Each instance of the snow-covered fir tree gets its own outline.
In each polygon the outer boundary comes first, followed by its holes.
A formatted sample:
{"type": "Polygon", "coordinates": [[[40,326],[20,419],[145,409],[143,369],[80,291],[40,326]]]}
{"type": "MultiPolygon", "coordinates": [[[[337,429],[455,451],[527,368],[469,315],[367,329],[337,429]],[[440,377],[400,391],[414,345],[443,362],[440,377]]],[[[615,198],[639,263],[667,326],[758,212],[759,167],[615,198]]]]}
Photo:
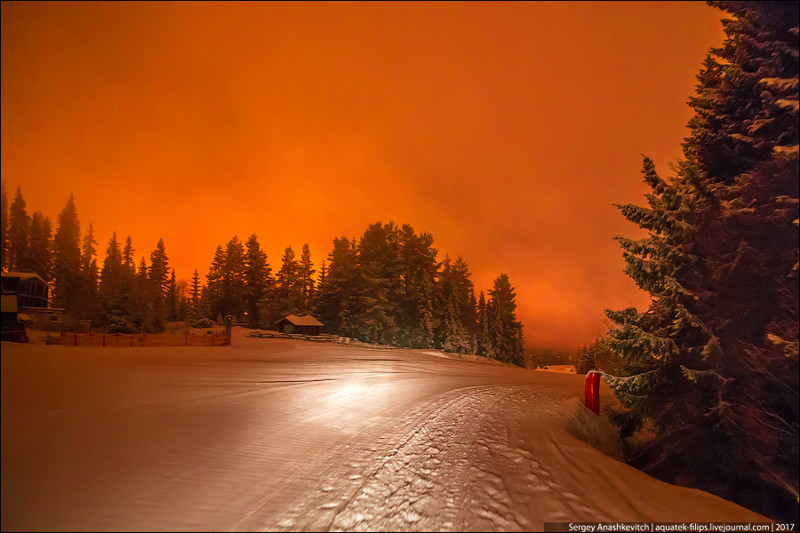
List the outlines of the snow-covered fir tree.
{"type": "Polygon", "coordinates": [[[246,257],[244,245],[235,234],[226,245],[225,254],[225,260],[222,267],[221,288],[221,308],[219,312],[224,316],[231,315],[238,319],[242,318],[245,311],[246,279],[246,257]]]}
{"type": "Polygon", "coordinates": [[[299,311],[303,314],[309,314],[316,305],[316,299],[317,289],[313,275],[316,271],[311,260],[310,249],[308,244],[304,244],[302,249],[301,256],[298,266],[298,280],[300,292],[300,299],[301,307],[299,311]]]}
{"type": "Polygon", "coordinates": [[[281,267],[277,274],[275,291],[273,319],[276,320],[283,316],[290,314],[300,313],[302,308],[302,292],[300,284],[299,271],[299,264],[295,257],[295,253],[291,246],[287,246],[281,259],[281,267]]]}
{"type": "Polygon", "coordinates": [[[179,315],[181,299],[181,294],[178,285],[174,268],[170,268],[171,273],[166,285],[165,294],[165,306],[166,322],[173,322],[179,320],[179,315]]]}
{"type": "Polygon", "coordinates": [[[122,258],[120,248],[117,239],[116,232],[114,232],[108,244],[100,273],[100,279],[98,291],[98,296],[100,313],[99,322],[102,325],[107,325],[113,311],[116,317],[122,316],[123,312],[120,300],[122,293],[123,273],[122,258]]]}
{"type": "Polygon", "coordinates": [[[54,285],[52,302],[54,307],[64,308],[67,315],[71,315],[80,289],[80,228],[73,194],[70,194],[66,205],[59,214],[58,221],[58,227],[54,239],[54,260],[53,271],[54,285]]]}
{"type": "Polygon", "coordinates": [[[32,215],[29,245],[29,262],[31,270],[41,276],[44,280],[50,282],[52,274],[52,225],[49,218],[38,211],[32,215]]]}
{"type": "Polygon", "coordinates": [[[333,239],[333,248],[328,257],[328,272],[320,285],[317,309],[317,313],[326,326],[326,330],[348,336],[352,334],[350,327],[352,323],[344,318],[351,317],[355,304],[355,280],[357,251],[355,243],[344,237],[338,237],[333,239]]]}
{"type": "Polygon", "coordinates": [[[484,292],[481,290],[479,297],[477,308],[478,326],[477,349],[478,354],[491,359],[495,358],[496,355],[492,343],[489,327],[489,322],[488,307],[485,300],[484,292]]]}
{"type": "Polygon", "coordinates": [[[489,336],[495,356],[498,360],[524,367],[524,349],[522,325],[516,318],[516,294],[507,274],[502,273],[494,281],[493,288],[489,291],[490,299],[487,305],[487,313],[490,332],[489,336]]]}
{"type": "Polygon", "coordinates": [[[415,348],[434,348],[433,315],[433,307],[430,299],[423,295],[419,301],[419,306],[417,312],[418,322],[412,332],[410,339],[410,347],[415,348]]]}
{"type": "Polygon", "coordinates": [[[439,273],[434,304],[434,315],[436,319],[436,327],[435,331],[438,346],[444,346],[448,322],[449,306],[452,299],[458,320],[464,330],[469,347],[468,351],[472,351],[471,336],[477,333],[477,312],[473,287],[468,267],[460,256],[454,261],[450,260],[449,255],[446,255],[439,273]]]}
{"type": "Polygon", "coordinates": [[[222,246],[218,244],[206,278],[206,286],[203,291],[203,307],[207,314],[205,318],[211,319],[222,313],[223,307],[223,271],[226,260],[226,253],[222,246]]]}
{"type": "Polygon", "coordinates": [[[445,318],[442,347],[445,351],[453,353],[462,354],[472,351],[468,332],[463,325],[461,319],[457,304],[455,295],[451,293],[447,307],[447,313],[445,318]]]}
{"type": "Polygon", "coordinates": [[[245,271],[245,290],[244,294],[250,327],[263,327],[267,325],[264,321],[267,317],[263,313],[266,300],[273,287],[274,281],[271,274],[271,268],[268,262],[266,253],[262,250],[257,238],[256,234],[252,234],[248,240],[246,246],[245,271]]]}
{"type": "Polygon", "coordinates": [[[648,231],[648,236],[640,240],[620,239],[630,277],[653,297],[647,311],[606,311],[616,325],[607,338],[607,345],[623,359],[620,373],[606,378],[627,410],[616,418],[626,437],[650,421],[656,436],[636,450],[633,463],[665,481],[682,480],[776,519],[796,519],[798,486],[798,34],[797,2],[714,2],[736,17],[724,22],[727,37],[723,47],[712,51],[700,71],[696,96],[689,101],[696,113],[689,123],[691,133],[683,145],[685,158],[666,181],[657,175],[653,162],[645,157],[643,175],[652,192],[647,195],[648,207],[621,206],[623,216],[648,231]]]}
{"type": "Polygon", "coordinates": [[[357,250],[356,293],[357,298],[354,316],[357,326],[354,332],[357,337],[365,341],[386,344],[396,343],[396,328],[402,294],[402,288],[400,276],[400,245],[396,229],[393,223],[383,224],[379,222],[369,226],[360,240],[357,250]]]}
{"type": "Polygon", "coordinates": [[[400,247],[400,282],[402,294],[399,306],[394,309],[397,314],[395,318],[397,328],[396,341],[399,345],[420,348],[432,347],[433,337],[433,307],[432,302],[438,268],[432,234],[425,232],[417,234],[411,225],[405,224],[397,230],[397,236],[400,247]]]}
{"type": "Polygon", "coordinates": [[[30,227],[30,218],[27,213],[26,208],[26,203],[23,197],[20,186],[18,187],[9,211],[9,220],[8,241],[7,258],[9,271],[24,271],[29,269],[29,262],[28,243],[30,227]]]}
{"type": "Polygon", "coordinates": [[[5,188],[5,183],[0,184],[0,268],[5,271],[7,262],[7,246],[8,224],[8,200],[5,188]]]}
{"type": "Polygon", "coordinates": [[[98,312],[97,307],[97,292],[99,281],[99,267],[97,263],[96,252],[96,248],[97,242],[94,236],[94,229],[91,223],[83,239],[81,252],[80,285],[76,307],[78,318],[85,320],[96,320],[98,312]]]}
{"type": "Polygon", "coordinates": [[[198,269],[195,268],[189,287],[189,301],[187,321],[188,321],[189,325],[194,327],[202,318],[206,318],[207,312],[203,309],[202,290],[198,269]]]}
{"type": "Polygon", "coordinates": [[[150,282],[150,297],[152,304],[151,312],[147,322],[148,331],[155,332],[159,332],[163,330],[165,325],[168,313],[167,294],[169,286],[169,270],[168,258],[163,240],[160,238],[155,249],[150,256],[150,266],[148,270],[148,278],[150,282]]]}

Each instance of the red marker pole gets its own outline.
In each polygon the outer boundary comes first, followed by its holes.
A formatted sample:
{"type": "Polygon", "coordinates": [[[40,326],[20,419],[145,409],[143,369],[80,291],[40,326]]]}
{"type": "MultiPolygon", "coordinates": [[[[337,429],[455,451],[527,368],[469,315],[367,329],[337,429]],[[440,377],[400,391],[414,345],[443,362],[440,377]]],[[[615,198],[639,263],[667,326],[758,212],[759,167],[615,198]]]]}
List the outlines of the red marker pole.
{"type": "Polygon", "coordinates": [[[585,384],[585,405],[594,412],[599,415],[599,391],[600,373],[595,371],[590,371],[586,373],[585,384]]]}

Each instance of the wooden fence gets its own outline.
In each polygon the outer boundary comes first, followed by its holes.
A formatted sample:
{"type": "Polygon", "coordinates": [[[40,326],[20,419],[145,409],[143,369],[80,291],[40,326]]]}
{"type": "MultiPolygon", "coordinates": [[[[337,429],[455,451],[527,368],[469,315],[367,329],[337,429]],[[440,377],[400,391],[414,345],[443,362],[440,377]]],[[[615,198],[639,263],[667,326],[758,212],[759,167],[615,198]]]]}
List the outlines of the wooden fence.
{"type": "Polygon", "coordinates": [[[284,333],[268,330],[270,331],[251,331],[246,334],[246,337],[263,338],[273,338],[296,339],[317,342],[323,342],[342,343],[349,344],[350,339],[346,337],[341,337],[334,335],[322,333],[318,335],[313,335],[290,333],[284,333]]]}
{"type": "Polygon", "coordinates": [[[184,334],[126,334],[78,333],[66,332],[61,335],[58,343],[68,346],[132,347],[181,346],[225,346],[230,345],[230,337],[224,334],[208,334],[204,335],[184,334]]]}

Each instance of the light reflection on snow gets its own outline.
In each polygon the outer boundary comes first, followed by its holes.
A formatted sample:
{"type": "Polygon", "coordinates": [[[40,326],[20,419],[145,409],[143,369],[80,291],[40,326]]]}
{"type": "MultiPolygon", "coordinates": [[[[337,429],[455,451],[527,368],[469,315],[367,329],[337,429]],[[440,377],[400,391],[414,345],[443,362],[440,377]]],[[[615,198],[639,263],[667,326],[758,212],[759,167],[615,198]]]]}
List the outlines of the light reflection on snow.
{"type": "Polygon", "coordinates": [[[368,388],[368,387],[360,383],[356,383],[348,381],[338,386],[338,391],[333,396],[333,401],[346,405],[358,400],[368,388]]]}

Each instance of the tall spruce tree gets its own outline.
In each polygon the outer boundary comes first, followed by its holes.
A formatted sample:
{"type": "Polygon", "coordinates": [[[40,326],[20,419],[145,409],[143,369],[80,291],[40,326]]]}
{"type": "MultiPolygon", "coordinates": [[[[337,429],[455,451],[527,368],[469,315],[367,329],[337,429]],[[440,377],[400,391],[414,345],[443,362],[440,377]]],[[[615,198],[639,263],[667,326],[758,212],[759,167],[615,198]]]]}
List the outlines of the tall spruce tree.
{"type": "Polygon", "coordinates": [[[292,247],[288,246],[285,250],[281,260],[281,267],[277,275],[275,293],[273,314],[272,318],[276,320],[282,316],[301,312],[302,306],[302,294],[299,276],[299,266],[292,247]]]}
{"type": "Polygon", "coordinates": [[[99,305],[101,312],[100,317],[100,324],[108,325],[111,316],[116,310],[115,319],[121,311],[120,299],[122,295],[123,271],[121,253],[115,231],[108,244],[100,273],[100,280],[98,292],[99,305]]]}
{"type": "Polygon", "coordinates": [[[158,332],[163,331],[168,314],[167,294],[169,287],[169,273],[170,269],[163,239],[160,238],[155,249],[151,254],[150,259],[150,266],[148,270],[148,278],[151,286],[149,291],[152,304],[151,315],[148,324],[149,331],[154,332],[158,332]]]}
{"type": "Polygon", "coordinates": [[[352,335],[352,317],[355,305],[355,278],[357,266],[357,252],[355,244],[343,236],[333,239],[333,248],[328,257],[329,268],[325,278],[321,281],[317,308],[317,312],[327,331],[344,335],[352,335]]]}
{"type": "Polygon", "coordinates": [[[134,256],[135,250],[132,245],[132,240],[130,236],[127,236],[126,241],[121,253],[121,260],[123,268],[129,272],[134,273],[136,269],[135,260],[134,256]]]}
{"type": "Polygon", "coordinates": [[[506,274],[501,274],[494,280],[493,289],[489,290],[490,298],[488,308],[491,343],[497,359],[503,362],[512,363],[519,366],[524,366],[524,350],[522,324],[516,320],[516,294],[506,274]]]}
{"type": "Polygon", "coordinates": [[[471,348],[468,333],[462,323],[456,300],[455,294],[451,294],[448,300],[447,311],[445,318],[442,347],[445,351],[460,354],[468,353],[471,348]]]}
{"type": "Polygon", "coordinates": [[[439,265],[436,259],[437,251],[433,246],[433,236],[426,232],[417,235],[409,224],[405,224],[399,230],[398,235],[401,251],[400,279],[402,294],[397,320],[398,330],[398,340],[400,345],[421,348],[433,348],[433,306],[432,302],[439,265]]]}
{"type": "Polygon", "coordinates": [[[37,211],[31,218],[28,254],[28,261],[30,269],[48,282],[51,280],[52,262],[52,226],[50,220],[37,211]]]}
{"type": "Polygon", "coordinates": [[[186,279],[177,280],[176,287],[177,298],[176,305],[176,321],[186,322],[190,315],[189,288],[189,283],[186,279]]]}
{"type": "Polygon", "coordinates": [[[478,334],[477,341],[477,353],[490,359],[495,358],[495,353],[489,328],[490,321],[489,314],[489,309],[487,305],[483,291],[481,291],[479,297],[477,307],[478,334]]]}
{"type": "Polygon", "coordinates": [[[232,315],[238,319],[242,318],[245,311],[246,273],[246,259],[244,246],[236,235],[226,244],[225,259],[222,269],[222,307],[221,312],[223,316],[232,315]]]}
{"type": "MultiPolygon", "coordinates": [[[[125,267],[115,231],[108,245],[100,274],[100,281],[98,293],[100,314],[99,323],[107,327],[109,333],[134,333],[136,329],[130,307],[132,280],[130,267],[125,267]]],[[[126,245],[132,255],[132,248],[129,237],[126,245]]],[[[132,262],[130,256],[128,262],[132,262]]]]}
{"type": "Polygon", "coordinates": [[[180,295],[176,278],[175,269],[171,267],[170,272],[170,276],[167,282],[165,293],[166,321],[171,322],[177,321],[178,319],[181,295],[180,295]]]}
{"type": "Polygon", "coordinates": [[[245,271],[245,290],[244,294],[250,327],[265,327],[267,317],[262,314],[268,296],[273,287],[273,281],[266,253],[262,250],[257,238],[256,234],[252,234],[246,244],[245,271]]]}
{"type": "Polygon", "coordinates": [[[328,271],[327,266],[325,259],[323,259],[321,265],[320,270],[320,274],[319,279],[317,285],[317,297],[318,295],[316,302],[318,306],[319,303],[319,293],[321,292],[321,288],[325,283],[328,271]]]}
{"type": "Polygon", "coordinates": [[[30,219],[26,211],[26,203],[22,195],[20,187],[18,186],[14,200],[11,205],[9,213],[9,228],[7,258],[9,271],[26,271],[30,269],[29,260],[29,243],[30,219]]]}
{"type": "Polygon", "coordinates": [[[363,341],[387,344],[396,343],[396,327],[400,309],[399,304],[402,298],[400,245],[396,226],[391,222],[384,224],[378,222],[369,226],[360,240],[357,248],[356,293],[356,304],[354,320],[354,335],[363,341]]]}
{"type": "Polygon", "coordinates": [[[433,290],[425,288],[419,300],[417,311],[417,322],[412,332],[410,340],[410,347],[415,348],[433,348],[435,345],[435,340],[433,327],[434,323],[433,312],[433,304],[429,296],[433,290]]]}
{"type": "Polygon", "coordinates": [[[471,335],[475,333],[477,320],[476,311],[476,303],[474,295],[474,288],[469,269],[462,257],[458,256],[452,267],[452,281],[454,285],[453,293],[458,307],[458,312],[467,332],[471,335]]]}
{"type": "Polygon", "coordinates": [[[190,290],[189,315],[187,318],[191,326],[195,326],[201,319],[206,318],[208,313],[204,308],[202,297],[202,287],[200,281],[199,273],[197,268],[195,268],[191,282],[190,290]]]}
{"type": "Polygon", "coordinates": [[[212,318],[223,313],[223,271],[225,267],[226,260],[226,253],[222,246],[218,245],[207,275],[207,284],[203,292],[204,308],[208,314],[207,318],[212,318]]]}
{"type": "Polygon", "coordinates": [[[457,283],[453,282],[452,262],[449,254],[446,254],[441,264],[441,269],[437,276],[432,305],[434,340],[437,347],[442,347],[444,340],[444,333],[449,304],[451,299],[451,295],[455,290],[457,283]]]}
{"type": "Polygon", "coordinates": [[[66,205],[59,214],[59,225],[54,238],[53,247],[54,256],[53,271],[54,290],[53,295],[53,307],[64,308],[67,315],[72,315],[73,309],[81,291],[81,262],[80,229],[73,194],[70,194],[66,205]]]}
{"type": "Polygon", "coordinates": [[[304,244],[302,250],[301,257],[298,266],[298,280],[300,288],[302,309],[300,310],[304,314],[308,314],[315,308],[317,289],[313,276],[316,271],[311,260],[310,251],[308,244],[304,244]]]}
{"type": "Polygon", "coordinates": [[[478,320],[478,304],[475,296],[474,287],[470,287],[469,292],[469,302],[464,314],[464,319],[465,327],[469,337],[470,347],[470,353],[477,353],[478,347],[478,337],[480,333],[480,326],[478,320]]]}
{"type": "Polygon", "coordinates": [[[77,303],[78,317],[87,320],[96,320],[98,313],[98,302],[97,293],[99,281],[99,269],[96,256],[96,248],[97,242],[94,236],[94,232],[93,225],[90,223],[87,231],[83,239],[81,254],[80,287],[79,298],[77,303]]]}
{"type": "Polygon", "coordinates": [[[626,437],[650,420],[656,436],[636,450],[632,463],[667,482],[680,479],[776,519],[796,519],[798,486],[798,99],[797,2],[714,2],[737,18],[723,21],[727,37],[722,49],[713,50],[701,68],[696,96],[689,101],[696,113],[689,123],[691,132],[684,144],[684,158],[668,181],[659,178],[651,161],[645,157],[643,175],[653,192],[646,196],[649,207],[621,206],[623,215],[650,233],[643,240],[620,239],[629,275],[653,297],[645,313],[632,309],[606,313],[616,324],[605,342],[621,359],[619,374],[606,377],[627,411],[615,417],[626,437]]]}
{"type": "Polygon", "coordinates": [[[132,308],[135,326],[142,332],[149,332],[153,331],[153,288],[148,276],[148,269],[144,255],[142,256],[139,265],[138,270],[135,275],[132,296],[132,308]]]}
{"type": "Polygon", "coordinates": [[[5,188],[5,184],[4,183],[0,185],[1,189],[0,194],[0,269],[6,270],[7,260],[7,248],[8,226],[8,200],[5,188]]]}
{"type": "Polygon", "coordinates": [[[136,267],[134,255],[135,251],[133,246],[131,237],[127,236],[125,244],[121,252],[121,262],[122,268],[119,304],[122,317],[119,332],[135,332],[136,326],[134,308],[134,295],[136,288],[136,267]]]}
{"type": "Polygon", "coordinates": [[[470,346],[468,351],[472,351],[472,337],[477,334],[477,327],[476,304],[474,300],[474,290],[468,267],[460,255],[455,261],[451,261],[448,254],[443,262],[438,281],[436,304],[434,308],[434,313],[437,318],[436,337],[440,346],[444,345],[448,324],[449,308],[451,301],[455,307],[454,312],[470,346]]]}

